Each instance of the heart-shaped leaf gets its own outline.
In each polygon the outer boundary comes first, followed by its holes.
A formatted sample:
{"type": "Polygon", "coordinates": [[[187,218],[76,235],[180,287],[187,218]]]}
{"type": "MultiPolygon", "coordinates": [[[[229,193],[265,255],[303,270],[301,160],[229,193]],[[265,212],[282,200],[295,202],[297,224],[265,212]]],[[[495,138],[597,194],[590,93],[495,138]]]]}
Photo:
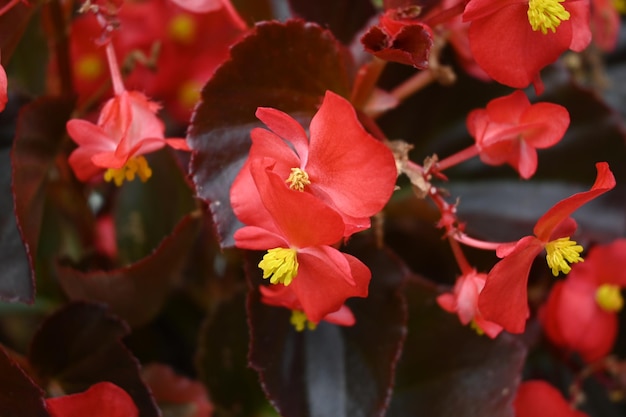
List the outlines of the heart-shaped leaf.
{"type": "MultiPolygon", "coordinates": [[[[356,237],[352,239],[349,249],[351,253],[364,261],[372,271],[370,294],[367,299],[352,299],[347,303],[356,317],[356,324],[351,327],[341,327],[321,321],[314,331],[297,332],[289,321],[291,310],[261,304],[258,289],[250,292],[248,304],[248,312],[251,336],[250,353],[250,365],[259,372],[264,391],[282,416],[381,416],[385,413],[393,386],[395,368],[406,332],[405,324],[406,316],[404,299],[398,291],[407,269],[388,251],[377,249],[370,239],[356,237]]],[[[247,264],[250,278],[256,285],[261,280],[256,265],[247,264]]]]}
{"type": "Polygon", "coordinates": [[[314,24],[288,20],[288,23],[266,22],[258,24],[250,35],[232,48],[231,59],[222,65],[203,89],[201,100],[194,114],[188,136],[188,142],[194,151],[190,167],[193,180],[200,198],[209,203],[221,245],[227,247],[234,245],[233,234],[241,225],[233,214],[229,198],[230,186],[246,158],[250,144],[249,131],[259,125],[254,113],[259,106],[272,107],[306,120],[314,114],[326,90],[331,90],[343,96],[349,95],[350,81],[350,61],[348,53],[333,37],[331,33],[314,24]]]}

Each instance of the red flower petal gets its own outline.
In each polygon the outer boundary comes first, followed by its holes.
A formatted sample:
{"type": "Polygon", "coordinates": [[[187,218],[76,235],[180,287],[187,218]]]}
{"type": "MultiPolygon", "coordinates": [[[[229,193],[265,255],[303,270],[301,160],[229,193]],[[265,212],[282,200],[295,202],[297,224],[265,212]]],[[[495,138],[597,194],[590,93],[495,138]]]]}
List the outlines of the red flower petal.
{"type": "Polygon", "coordinates": [[[0,67],[0,112],[3,111],[8,101],[7,87],[8,85],[7,76],[5,71],[1,64],[0,67]]]}
{"type": "MultiPolygon", "coordinates": [[[[309,145],[309,140],[303,127],[298,122],[288,115],[276,109],[259,107],[255,114],[267,127],[279,137],[289,141],[293,146],[299,158],[302,162],[291,167],[301,167],[305,165],[308,159],[309,145]]],[[[262,133],[258,131],[263,129],[256,129],[252,131],[253,141],[257,142],[262,142],[262,133]],[[255,141],[255,134],[258,136],[255,141]]],[[[263,156],[272,156],[269,154],[263,154],[263,156]]]]}
{"type": "Polygon", "coordinates": [[[523,333],[525,326],[525,322],[529,315],[527,295],[527,282],[530,269],[535,258],[543,249],[543,243],[533,236],[527,236],[520,240],[513,251],[495,265],[488,274],[486,284],[478,299],[478,308],[485,319],[498,324],[511,333],[523,333]]]}
{"type": "Polygon", "coordinates": [[[90,387],[88,390],[81,393],[52,398],[46,400],[47,409],[52,417],[134,417],[138,416],[138,411],[131,397],[121,388],[116,385],[109,382],[100,382],[90,387]]]}
{"type": "Polygon", "coordinates": [[[615,187],[616,183],[615,179],[606,162],[601,162],[596,164],[597,174],[596,180],[589,191],[577,193],[570,197],[560,201],[544,214],[537,222],[534,228],[534,235],[543,242],[548,242],[551,238],[553,231],[575,211],[583,205],[615,187]]]}
{"type": "Polygon", "coordinates": [[[311,180],[311,188],[315,194],[328,196],[339,211],[353,217],[369,217],[381,210],[390,198],[395,186],[397,171],[394,158],[389,148],[368,134],[359,122],[354,109],[348,101],[332,92],[327,91],[322,106],[311,121],[310,130],[311,135],[309,160],[305,168],[311,180]]]}
{"type": "Polygon", "coordinates": [[[515,413],[516,417],[589,417],[585,413],[575,410],[566,402],[561,393],[547,382],[537,380],[524,382],[519,386],[514,403],[515,413]]]}
{"type": "Polygon", "coordinates": [[[357,259],[328,246],[319,246],[312,248],[307,248],[298,252],[299,269],[298,274],[290,285],[301,304],[304,312],[309,320],[313,322],[320,322],[326,315],[338,311],[348,297],[366,297],[368,293],[368,286],[371,276],[369,269],[357,259]]]}

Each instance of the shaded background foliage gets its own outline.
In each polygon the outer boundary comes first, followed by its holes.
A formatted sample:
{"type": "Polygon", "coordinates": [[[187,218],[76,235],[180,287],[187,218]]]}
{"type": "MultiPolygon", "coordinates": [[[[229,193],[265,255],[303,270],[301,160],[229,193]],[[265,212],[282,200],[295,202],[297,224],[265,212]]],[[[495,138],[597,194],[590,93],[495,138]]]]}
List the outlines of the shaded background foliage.
{"type": "MultiPolygon", "coordinates": [[[[54,379],[68,392],[77,392],[102,379],[114,381],[131,393],[144,417],[159,415],[155,403],[139,377],[139,365],[158,360],[202,381],[209,388],[218,416],[274,415],[270,403],[284,416],[477,416],[512,417],[511,402],[521,376],[542,376],[565,389],[575,375],[559,362],[532,321],[525,336],[502,335],[494,341],[478,336],[436,305],[435,296],[458,275],[453,258],[436,227],[437,211],[425,202],[415,199],[405,181],[384,212],[384,247],[377,246],[375,232],[354,238],[344,250],[363,260],[374,272],[368,300],[350,300],[358,325],[345,329],[322,323],[315,332],[297,333],[288,322],[289,312],[259,303],[256,256],[226,249],[233,245],[232,233],[240,226],[227,202],[230,184],[247,155],[250,128],[261,125],[253,115],[257,106],[276,107],[307,124],[327,88],[349,98],[359,61],[349,53],[360,45],[355,41],[376,10],[369,0],[306,1],[239,0],[234,2],[247,22],[296,16],[303,20],[258,23],[205,86],[187,137],[193,149],[188,180],[185,158],[165,150],[149,157],[156,174],[148,184],[128,183],[119,191],[107,185],[83,185],[74,180],[65,161],[71,145],[63,129],[75,106],[71,98],[45,97],[31,101],[15,93],[0,119],[0,298],[34,305],[0,304],[0,341],[11,353],[0,356],[0,392],[16,388],[29,406],[2,401],[1,414],[43,416],[41,386],[54,379]],[[118,254],[111,257],[99,250],[95,224],[109,214],[116,224],[118,254]],[[23,361],[31,364],[30,377],[15,370],[23,361]],[[95,204],[89,198],[95,194],[108,203],[95,204]]],[[[447,187],[452,198],[460,197],[459,214],[472,234],[485,239],[512,240],[529,233],[538,216],[559,199],[590,186],[596,160],[609,161],[618,182],[618,189],[577,213],[581,240],[588,245],[626,236],[626,151],[624,141],[626,42],[623,35],[617,51],[607,59],[606,72],[613,86],[601,94],[560,66],[545,74],[546,91],[540,100],[562,104],[569,109],[573,121],[563,141],[556,148],[540,152],[539,168],[532,182],[522,182],[510,167],[492,168],[473,160],[452,169],[447,187]]],[[[465,128],[466,113],[511,90],[468,78],[457,67],[458,81],[452,86],[431,85],[376,121],[387,137],[412,143],[411,157],[418,162],[431,154],[448,155],[473,143],[465,128]]],[[[4,63],[15,50],[42,50],[45,36],[27,25],[29,18],[40,19],[47,9],[20,7],[0,19],[0,46],[4,63]]],[[[624,404],[615,404],[593,381],[588,383],[586,410],[593,416],[608,417],[624,413],[624,404]]],[[[531,272],[531,306],[536,309],[552,279],[539,267],[531,272]]],[[[380,84],[389,89],[414,74],[415,70],[389,63],[380,84]]],[[[467,255],[478,268],[486,271],[496,259],[491,253],[470,250],[467,255]]],[[[21,74],[23,85],[42,85],[34,71],[21,74]]],[[[614,352],[623,359],[626,343],[622,335],[614,352]]],[[[45,51],[33,58],[45,67],[45,51]]],[[[14,60],[15,73],[25,61],[14,60]]]]}

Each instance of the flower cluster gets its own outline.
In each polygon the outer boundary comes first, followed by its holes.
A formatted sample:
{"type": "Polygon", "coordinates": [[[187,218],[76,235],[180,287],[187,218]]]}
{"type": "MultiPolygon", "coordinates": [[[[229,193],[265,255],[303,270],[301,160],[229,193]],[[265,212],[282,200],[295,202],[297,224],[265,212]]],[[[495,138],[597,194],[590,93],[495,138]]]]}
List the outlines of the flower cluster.
{"type": "Polygon", "coordinates": [[[264,302],[293,310],[292,321],[297,329],[303,329],[307,320],[314,327],[321,319],[350,326],[355,319],[343,304],[348,297],[366,297],[371,274],[368,268],[354,257],[334,248],[353,233],[370,227],[370,217],[380,211],[389,199],[394,188],[397,172],[394,157],[388,148],[365,131],[358,121],[355,111],[349,102],[329,90],[309,126],[310,140],[302,125],[286,114],[273,108],[259,108],[255,114],[269,129],[257,128],[251,131],[252,144],[248,158],[231,187],[231,203],[236,215],[246,225],[235,233],[236,246],[240,248],[267,251],[259,265],[272,285],[261,289],[264,302]]]}

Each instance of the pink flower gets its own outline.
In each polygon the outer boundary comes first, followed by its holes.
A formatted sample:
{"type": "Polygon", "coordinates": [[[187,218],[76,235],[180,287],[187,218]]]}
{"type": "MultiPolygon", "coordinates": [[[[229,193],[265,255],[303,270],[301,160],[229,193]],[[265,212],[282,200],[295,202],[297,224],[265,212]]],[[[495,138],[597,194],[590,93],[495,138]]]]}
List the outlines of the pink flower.
{"type": "Polygon", "coordinates": [[[126,179],[131,180],[137,174],[144,181],[152,175],[142,155],[155,151],[167,145],[177,149],[188,150],[185,139],[164,139],[164,123],[157,117],[158,105],[148,100],[141,92],[123,90],[104,105],[96,125],[85,120],[73,119],[67,123],[67,129],[70,136],[79,146],[70,156],[69,162],[79,180],[86,181],[107,169],[105,177],[108,181],[114,180],[118,186],[126,179]]]}
{"type": "Polygon", "coordinates": [[[626,286],[626,239],[619,239],[610,244],[592,247],[584,263],[575,265],[565,281],[556,282],[540,315],[547,337],[556,345],[566,350],[579,353],[586,362],[593,362],[602,358],[610,352],[617,336],[618,328],[617,312],[623,307],[623,299],[619,291],[626,286]]]}
{"type": "Polygon", "coordinates": [[[101,382],[92,386],[87,390],[81,393],[74,394],[53,398],[45,399],[47,409],[51,417],[82,417],[86,416],[95,417],[136,417],[139,415],[138,410],[129,394],[121,388],[116,385],[109,382],[101,382]]]}
{"type": "MultiPolygon", "coordinates": [[[[234,236],[238,248],[268,251],[259,265],[265,278],[269,278],[272,284],[289,286],[309,321],[316,323],[341,308],[348,297],[366,297],[371,276],[369,269],[353,256],[345,254],[330,246],[342,239],[344,227],[341,215],[311,194],[286,187],[284,178],[274,171],[274,160],[257,158],[251,162],[249,168],[253,182],[258,190],[259,203],[255,211],[240,211],[238,206],[234,205],[235,213],[246,226],[238,230],[234,236]]],[[[240,182],[233,185],[231,194],[242,193],[237,187],[243,186],[248,190],[248,185],[240,182]]]]}
{"type": "Polygon", "coordinates": [[[507,163],[517,170],[522,178],[527,179],[534,175],[537,167],[537,154],[536,149],[549,148],[560,141],[568,128],[570,120],[567,110],[560,105],[549,103],[541,103],[531,104],[523,91],[518,90],[511,94],[490,101],[485,109],[477,109],[470,112],[467,118],[467,127],[471,135],[475,138],[480,157],[483,162],[490,165],[499,165],[507,163]]]}
{"type": "Polygon", "coordinates": [[[554,387],[546,382],[537,380],[523,382],[519,387],[514,401],[515,417],[589,417],[586,413],[576,410],[569,405],[558,390],[554,387]]]}
{"type": "Polygon", "coordinates": [[[284,188],[300,191],[327,205],[339,214],[344,224],[341,232],[345,237],[370,226],[370,217],[380,211],[388,201],[394,189],[397,173],[394,157],[389,149],[366,132],[358,121],[355,110],[346,99],[328,91],[320,108],[311,121],[309,140],[303,127],[287,114],[271,108],[259,108],[256,114],[271,130],[258,128],[251,131],[252,141],[249,157],[236,179],[231,190],[231,203],[239,217],[244,216],[248,221],[243,223],[262,225],[271,220],[257,209],[261,204],[261,191],[252,180],[251,163],[257,159],[268,158],[272,160],[271,169],[281,180],[284,188]]]}
{"type": "Polygon", "coordinates": [[[485,286],[479,297],[478,306],[485,319],[499,324],[512,334],[524,332],[525,322],[529,315],[527,300],[527,280],[531,266],[535,258],[545,249],[547,253],[546,259],[555,277],[561,272],[568,273],[571,268],[569,264],[582,261],[580,254],[584,248],[569,239],[576,229],[576,223],[570,216],[576,210],[586,203],[614,188],[616,184],[615,179],[606,162],[596,163],[597,177],[591,189],[585,192],[581,192],[560,201],[543,215],[536,223],[533,236],[527,236],[512,244],[501,245],[497,250],[498,257],[503,258],[489,272],[485,286]]]}
{"type": "Polygon", "coordinates": [[[487,275],[472,270],[470,273],[463,275],[457,279],[452,293],[446,293],[438,296],[437,301],[441,308],[451,313],[457,313],[459,319],[463,325],[467,325],[471,323],[478,333],[486,333],[489,337],[494,338],[502,331],[502,326],[484,319],[478,308],[478,296],[484,287],[487,275]]]}

